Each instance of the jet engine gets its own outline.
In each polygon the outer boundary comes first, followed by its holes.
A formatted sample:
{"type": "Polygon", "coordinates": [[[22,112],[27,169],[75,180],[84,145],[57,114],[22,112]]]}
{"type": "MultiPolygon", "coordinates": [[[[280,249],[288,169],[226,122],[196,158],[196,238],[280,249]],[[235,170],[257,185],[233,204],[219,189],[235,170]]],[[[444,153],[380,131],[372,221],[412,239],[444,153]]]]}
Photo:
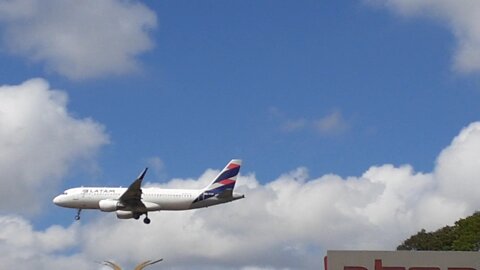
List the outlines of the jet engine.
{"type": "Polygon", "coordinates": [[[132,211],[118,210],[116,212],[117,218],[122,219],[128,219],[133,218],[133,213],[132,211]]]}
{"type": "Polygon", "coordinates": [[[101,211],[108,212],[112,212],[120,209],[124,207],[123,206],[118,200],[104,199],[106,200],[100,200],[99,203],[99,207],[101,211]]]}

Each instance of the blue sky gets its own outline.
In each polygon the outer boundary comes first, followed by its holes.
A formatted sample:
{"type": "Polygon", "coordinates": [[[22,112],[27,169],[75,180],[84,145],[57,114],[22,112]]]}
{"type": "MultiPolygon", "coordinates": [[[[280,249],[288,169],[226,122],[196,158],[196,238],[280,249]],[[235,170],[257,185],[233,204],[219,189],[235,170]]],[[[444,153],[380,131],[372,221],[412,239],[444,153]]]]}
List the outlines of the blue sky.
{"type": "MultiPolygon", "coordinates": [[[[464,57],[466,44],[474,48],[466,51],[476,57],[480,51],[480,39],[473,31],[479,27],[460,20],[462,12],[473,17],[480,8],[475,2],[470,2],[473,12],[463,9],[458,13],[448,13],[452,1],[427,2],[415,1],[278,1],[110,1],[104,5],[141,7],[132,16],[132,28],[137,29],[122,36],[124,30],[98,24],[98,28],[81,28],[81,18],[60,18],[42,29],[43,7],[30,17],[10,8],[7,1],[0,1],[0,29],[3,42],[0,51],[0,85],[17,86],[33,78],[41,78],[50,85],[46,88],[60,90],[69,99],[65,108],[72,119],[91,121],[103,128],[94,135],[104,138],[96,140],[88,154],[67,158],[61,173],[52,181],[48,193],[50,197],[68,187],[83,185],[128,185],[145,166],[153,167],[148,177],[149,182],[167,183],[174,178],[199,180],[207,168],[220,169],[231,157],[244,159],[243,173],[254,174],[256,183],[265,186],[300,168],[306,168],[305,182],[330,174],[343,178],[362,177],[373,166],[392,166],[400,170],[406,164],[415,172],[434,173],[439,155],[465,127],[478,120],[480,109],[479,61],[474,57],[464,57]],[[79,41],[77,50],[48,50],[62,45],[57,32],[79,34],[78,40],[92,39],[93,48],[105,46],[106,50],[88,51],[79,41]],[[46,35],[38,41],[33,39],[41,29],[46,35]],[[54,25],[64,19],[65,25],[54,25]]],[[[42,211],[32,214],[22,209],[15,210],[36,228],[43,230],[55,224],[70,228],[74,212],[54,207],[45,196],[40,203],[42,211]]],[[[53,12],[60,13],[76,4],[69,2],[61,3],[51,0],[45,6],[56,6],[53,12]]],[[[104,18],[118,18],[117,9],[107,7],[104,18]]],[[[261,259],[259,265],[269,266],[268,259],[261,259]]],[[[31,5],[38,5],[37,1],[17,1],[31,5]]],[[[91,213],[90,222],[95,223],[98,217],[91,213]]],[[[94,2],[87,1],[90,9],[96,9],[94,2]]]]}
{"type": "Polygon", "coordinates": [[[140,56],[143,68],[139,74],[121,78],[111,78],[84,83],[60,82],[58,87],[70,91],[72,110],[81,115],[91,116],[106,125],[114,143],[102,157],[106,164],[105,172],[120,177],[143,165],[143,158],[158,156],[165,162],[167,176],[184,177],[196,175],[211,164],[220,164],[234,156],[245,159],[246,168],[257,173],[261,181],[269,181],[285,171],[300,166],[307,166],[313,175],[332,172],[344,175],[356,175],[373,164],[392,163],[398,165],[410,162],[419,170],[430,170],[437,154],[462,127],[476,119],[479,111],[478,104],[479,91],[474,77],[451,73],[451,61],[454,42],[450,33],[437,24],[420,20],[402,21],[383,11],[376,10],[357,2],[284,2],[280,4],[261,2],[192,3],[187,1],[159,3],[151,8],[158,12],[158,29],[152,33],[156,48],[140,56]],[[281,127],[285,121],[305,120],[316,121],[337,111],[348,128],[338,134],[324,136],[307,128],[285,133],[281,127]],[[278,111],[281,116],[275,116],[271,109],[278,111]],[[116,166],[126,169],[119,172],[116,166]]]}
{"type": "MultiPolygon", "coordinates": [[[[128,76],[72,81],[39,70],[37,65],[24,65],[6,83],[17,83],[25,79],[25,72],[48,79],[53,88],[67,91],[70,97],[69,108],[78,115],[91,117],[105,125],[113,141],[101,153],[101,162],[105,177],[122,178],[143,167],[145,158],[156,155],[163,160],[169,177],[185,177],[197,175],[204,169],[236,156],[246,159],[246,168],[256,172],[266,182],[287,170],[306,165],[314,175],[330,172],[346,175],[358,174],[373,164],[390,163],[397,164],[410,163],[420,170],[431,170],[436,155],[462,127],[476,119],[479,93],[475,77],[451,73],[452,35],[438,24],[417,20],[405,21],[357,2],[285,2],[280,4],[261,2],[192,3],[188,1],[174,1],[148,6],[158,13],[158,28],[150,33],[156,48],[139,56],[142,70],[128,76]],[[308,129],[282,133],[282,121],[301,119],[318,120],[336,111],[340,112],[348,129],[332,136],[324,136],[308,129]],[[272,115],[272,109],[278,110],[282,116],[272,115]]],[[[16,57],[10,61],[22,61],[16,57]]]]}

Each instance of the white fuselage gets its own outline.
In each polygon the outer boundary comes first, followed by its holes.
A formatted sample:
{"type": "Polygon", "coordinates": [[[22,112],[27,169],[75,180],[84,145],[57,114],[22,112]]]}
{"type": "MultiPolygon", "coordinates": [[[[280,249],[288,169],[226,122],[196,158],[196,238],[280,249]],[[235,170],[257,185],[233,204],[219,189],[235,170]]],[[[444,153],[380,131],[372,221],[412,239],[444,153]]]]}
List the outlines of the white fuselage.
{"type": "MultiPolygon", "coordinates": [[[[164,210],[187,210],[219,204],[242,198],[244,196],[234,196],[230,198],[221,199],[214,197],[193,203],[195,199],[202,194],[203,190],[185,189],[165,189],[151,187],[153,188],[142,188],[142,202],[153,211],[164,210]]],[[[118,200],[121,195],[127,190],[127,188],[97,187],[79,187],[66,190],[64,193],[54,198],[53,202],[58,205],[63,207],[81,209],[100,209],[99,204],[100,200],[118,200]]]]}
{"type": "Polygon", "coordinates": [[[145,215],[144,223],[149,224],[151,220],[148,217],[148,212],[166,210],[186,210],[206,207],[229,202],[244,198],[244,195],[234,194],[233,191],[242,161],[239,159],[232,159],[217,176],[213,179],[209,185],[202,189],[164,189],[155,187],[147,188],[142,188],[142,182],[148,169],[146,167],[128,188],[117,187],[80,187],[68,189],[61,194],[55,197],[52,201],[58,206],[77,209],[75,220],[80,220],[80,213],[82,209],[98,209],[104,212],[115,212],[118,219],[139,219],[141,215],[145,215]]]}

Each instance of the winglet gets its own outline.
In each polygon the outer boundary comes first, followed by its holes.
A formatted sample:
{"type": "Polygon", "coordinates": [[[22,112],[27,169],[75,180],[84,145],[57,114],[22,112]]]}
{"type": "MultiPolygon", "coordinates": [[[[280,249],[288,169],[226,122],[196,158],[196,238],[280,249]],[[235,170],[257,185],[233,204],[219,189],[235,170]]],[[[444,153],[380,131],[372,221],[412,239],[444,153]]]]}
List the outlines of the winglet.
{"type": "Polygon", "coordinates": [[[146,167],[138,177],[137,180],[139,179],[143,180],[144,177],[148,169],[148,167],[146,167]]]}

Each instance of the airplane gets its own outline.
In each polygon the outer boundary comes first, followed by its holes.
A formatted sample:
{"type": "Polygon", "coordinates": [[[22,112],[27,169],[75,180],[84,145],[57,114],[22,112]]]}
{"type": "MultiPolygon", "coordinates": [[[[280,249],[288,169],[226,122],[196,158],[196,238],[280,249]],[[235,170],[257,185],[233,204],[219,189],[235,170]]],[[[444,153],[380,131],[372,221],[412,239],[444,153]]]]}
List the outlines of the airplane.
{"type": "Polygon", "coordinates": [[[144,178],[148,168],[144,169],[133,183],[127,188],[117,187],[79,187],[68,189],[53,199],[53,203],[62,207],[78,209],[74,220],[80,220],[80,213],[82,209],[98,209],[104,212],[116,212],[117,219],[139,219],[141,215],[145,215],[143,222],[148,225],[151,221],[148,217],[148,212],[164,210],[187,210],[201,208],[229,202],[243,198],[246,196],[233,193],[233,191],[242,161],[238,159],[232,159],[219,174],[209,185],[202,189],[165,189],[156,187],[144,188],[140,187],[144,178]]]}

